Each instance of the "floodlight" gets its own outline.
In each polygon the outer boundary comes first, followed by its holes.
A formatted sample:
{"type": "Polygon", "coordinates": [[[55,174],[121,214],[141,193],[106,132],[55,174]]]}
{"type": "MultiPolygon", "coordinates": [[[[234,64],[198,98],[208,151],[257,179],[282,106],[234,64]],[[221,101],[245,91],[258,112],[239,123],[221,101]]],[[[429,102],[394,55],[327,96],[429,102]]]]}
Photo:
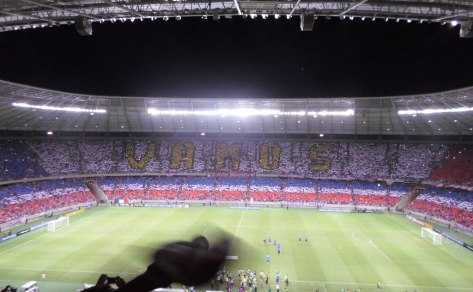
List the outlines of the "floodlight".
{"type": "Polygon", "coordinates": [[[473,107],[460,107],[456,108],[435,108],[431,109],[411,110],[399,110],[398,113],[400,115],[405,115],[426,114],[432,114],[449,113],[466,112],[473,111],[473,107]]]}
{"type": "Polygon", "coordinates": [[[458,25],[458,21],[454,20],[450,22],[451,26],[455,27],[456,26],[458,25]]]}
{"type": "Polygon", "coordinates": [[[298,116],[296,117],[309,116],[354,116],[354,110],[352,109],[333,111],[326,110],[316,111],[311,111],[307,112],[303,110],[289,111],[283,111],[275,109],[265,109],[243,108],[236,108],[228,109],[224,108],[220,109],[196,110],[173,110],[175,109],[168,110],[166,109],[148,108],[148,114],[152,115],[173,116],[209,116],[232,117],[242,117],[240,118],[255,116],[272,116],[276,118],[279,116],[298,116]]]}
{"type": "Polygon", "coordinates": [[[47,135],[53,135],[53,132],[51,131],[47,131],[47,135]]]}
{"type": "Polygon", "coordinates": [[[91,109],[76,107],[62,107],[58,106],[40,105],[33,105],[26,103],[18,103],[14,102],[11,106],[22,108],[38,109],[42,110],[57,111],[69,112],[82,113],[105,113],[108,112],[104,109],[91,109]]]}

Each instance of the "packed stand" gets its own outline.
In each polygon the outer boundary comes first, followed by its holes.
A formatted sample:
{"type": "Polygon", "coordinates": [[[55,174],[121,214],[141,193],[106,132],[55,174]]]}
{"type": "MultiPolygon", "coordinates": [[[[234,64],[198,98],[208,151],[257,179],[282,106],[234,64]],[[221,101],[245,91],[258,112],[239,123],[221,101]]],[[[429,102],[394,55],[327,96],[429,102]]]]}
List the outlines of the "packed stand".
{"type": "Polygon", "coordinates": [[[438,181],[449,185],[464,186],[473,187],[473,148],[471,145],[467,146],[457,145],[459,146],[453,146],[449,149],[448,154],[444,159],[444,162],[437,167],[435,167],[432,173],[431,180],[438,181]]]}
{"type": "Polygon", "coordinates": [[[94,201],[94,197],[87,189],[83,181],[69,180],[53,180],[47,181],[0,186],[0,224],[21,218],[33,215],[64,207],[71,206],[94,201]]]}
{"type": "Polygon", "coordinates": [[[378,183],[288,178],[259,177],[255,178],[239,177],[191,176],[160,176],[138,177],[114,177],[104,178],[97,181],[111,201],[119,199],[129,200],[182,200],[205,201],[234,201],[257,202],[295,202],[337,205],[350,205],[391,207],[398,203],[400,197],[410,191],[407,187],[401,184],[393,184],[389,189],[386,185],[378,183]]]}
{"type": "Polygon", "coordinates": [[[322,179],[343,179],[366,180],[406,179],[421,180],[429,179],[433,169],[432,179],[453,183],[470,184],[473,180],[471,168],[472,151],[471,147],[459,154],[456,146],[448,147],[442,144],[398,144],[376,143],[326,143],[292,142],[277,140],[243,141],[224,141],[201,139],[190,141],[186,140],[148,139],[85,140],[73,139],[68,141],[58,140],[11,141],[5,140],[0,143],[0,155],[1,161],[0,176],[2,180],[34,177],[81,174],[142,173],[162,173],[173,174],[196,173],[255,176],[269,174],[285,177],[292,176],[322,179]]]}
{"type": "Polygon", "coordinates": [[[421,192],[417,198],[408,206],[410,210],[415,211],[452,222],[455,222],[469,228],[473,228],[473,192],[453,189],[444,189],[433,187],[429,187],[421,192]]]}

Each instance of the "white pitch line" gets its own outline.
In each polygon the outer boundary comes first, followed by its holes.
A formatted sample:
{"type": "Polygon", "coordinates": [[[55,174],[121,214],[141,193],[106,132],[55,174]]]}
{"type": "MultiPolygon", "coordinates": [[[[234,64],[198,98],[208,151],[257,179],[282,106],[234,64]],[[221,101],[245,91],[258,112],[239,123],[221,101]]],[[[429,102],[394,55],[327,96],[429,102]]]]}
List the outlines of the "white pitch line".
{"type": "Polygon", "coordinates": [[[388,261],[393,262],[393,260],[383,251],[370,239],[369,241],[368,241],[370,245],[371,245],[385,257],[388,261]]]}
{"type": "Polygon", "coordinates": [[[244,211],[241,211],[240,218],[238,224],[236,228],[235,235],[238,235],[242,224],[244,211]]]}
{"type": "MultiPolygon", "coordinates": [[[[17,245],[15,245],[10,248],[6,249],[2,251],[0,251],[0,255],[6,254],[7,253],[19,247],[25,246],[26,245],[36,240],[40,237],[43,236],[48,233],[45,233],[41,234],[36,237],[30,239],[17,245]]],[[[13,241],[16,240],[19,240],[15,238],[11,240],[13,241]]]]}
{"type": "Polygon", "coordinates": [[[4,268],[0,267],[0,270],[17,271],[42,272],[41,273],[53,272],[66,273],[71,273],[92,274],[103,274],[103,273],[107,274],[116,275],[120,274],[131,275],[136,275],[143,272],[135,272],[137,273],[129,272],[108,271],[86,270],[72,270],[50,269],[34,269],[30,268],[12,267],[4,268]]]}
{"type": "MultiPolygon", "coordinates": [[[[400,284],[392,283],[382,283],[382,285],[386,287],[409,288],[415,288],[438,289],[446,289],[459,290],[472,291],[473,287],[461,287],[441,286],[437,286],[415,285],[400,284]]],[[[318,284],[341,285],[347,285],[377,287],[376,283],[357,282],[331,281],[314,281],[298,280],[293,281],[299,283],[318,284]]]]}

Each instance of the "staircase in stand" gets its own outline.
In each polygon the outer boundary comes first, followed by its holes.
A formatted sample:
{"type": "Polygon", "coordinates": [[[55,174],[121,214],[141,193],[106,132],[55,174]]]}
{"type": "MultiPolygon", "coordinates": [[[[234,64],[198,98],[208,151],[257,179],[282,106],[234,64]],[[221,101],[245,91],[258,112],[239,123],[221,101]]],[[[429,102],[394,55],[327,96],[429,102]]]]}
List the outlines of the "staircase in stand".
{"type": "Polygon", "coordinates": [[[400,201],[396,204],[395,209],[397,211],[404,211],[405,208],[413,201],[414,201],[424,188],[419,185],[414,185],[408,193],[402,197],[400,201]]]}

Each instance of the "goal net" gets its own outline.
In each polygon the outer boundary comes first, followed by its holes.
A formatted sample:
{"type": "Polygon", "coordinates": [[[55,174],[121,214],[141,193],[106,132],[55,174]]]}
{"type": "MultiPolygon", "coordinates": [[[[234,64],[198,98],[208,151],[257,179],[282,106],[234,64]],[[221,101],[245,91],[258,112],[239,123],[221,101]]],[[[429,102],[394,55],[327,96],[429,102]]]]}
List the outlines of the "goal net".
{"type": "Polygon", "coordinates": [[[432,241],[434,245],[441,245],[442,243],[442,235],[429,228],[423,227],[421,229],[421,236],[422,238],[426,238],[432,241]]]}
{"type": "Polygon", "coordinates": [[[48,222],[47,228],[48,232],[56,232],[57,229],[64,227],[69,225],[69,217],[65,216],[61,217],[57,218],[59,219],[53,220],[48,222]]]}

